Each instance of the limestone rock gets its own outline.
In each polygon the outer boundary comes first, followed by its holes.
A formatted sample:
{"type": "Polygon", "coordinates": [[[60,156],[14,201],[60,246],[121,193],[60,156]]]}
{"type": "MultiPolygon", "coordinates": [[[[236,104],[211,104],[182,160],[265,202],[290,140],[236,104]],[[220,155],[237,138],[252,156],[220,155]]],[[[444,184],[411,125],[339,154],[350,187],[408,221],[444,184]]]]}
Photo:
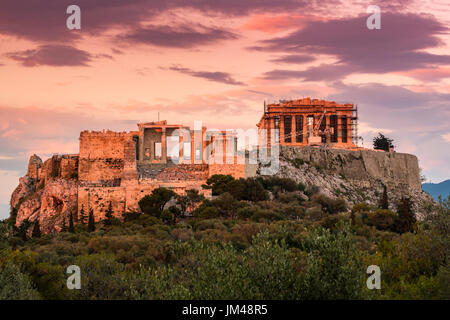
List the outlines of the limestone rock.
{"type": "Polygon", "coordinates": [[[413,209],[419,219],[429,204],[435,203],[433,199],[421,189],[420,174],[417,158],[413,155],[398,153],[391,153],[366,150],[359,150],[355,151],[338,149],[321,150],[320,148],[308,147],[299,148],[289,147],[282,147],[280,151],[280,165],[276,176],[291,178],[297,182],[301,182],[308,187],[315,186],[319,188],[320,192],[329,197],[344,199],[350,207],[357,203],[365,202],[371,205],[378,205],[383,189],[383,185],[387,185],[390,210],[395,210],[397,204],[402,196],[410,197],[413,203],[413,209]]]}

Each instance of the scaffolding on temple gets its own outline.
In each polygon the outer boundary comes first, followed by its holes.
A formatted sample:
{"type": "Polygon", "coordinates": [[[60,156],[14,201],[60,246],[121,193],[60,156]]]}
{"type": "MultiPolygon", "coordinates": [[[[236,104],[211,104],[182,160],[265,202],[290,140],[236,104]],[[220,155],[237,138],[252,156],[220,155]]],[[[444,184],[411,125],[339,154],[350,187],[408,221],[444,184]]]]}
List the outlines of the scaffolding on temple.
{"type": "Polygon", "coordinates": [[[359,138],[358,133],[358,106],[359,105],[355,104],[353,109],[352,110],[352,114],[350,123],[351,129],[351,139],[353,144],[358,145],[359,138]]]}

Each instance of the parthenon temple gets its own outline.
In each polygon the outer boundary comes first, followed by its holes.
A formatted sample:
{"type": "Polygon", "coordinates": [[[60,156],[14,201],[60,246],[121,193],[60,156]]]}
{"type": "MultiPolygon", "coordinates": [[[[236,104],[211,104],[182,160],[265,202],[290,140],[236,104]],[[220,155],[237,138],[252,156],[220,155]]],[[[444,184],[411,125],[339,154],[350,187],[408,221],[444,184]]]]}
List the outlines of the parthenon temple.
{"type": "Polygon", "coordinates": [[[353,149],[357,147],[357,107],[353,104],[340,104],[333,101],[318,100],[318,99],[303,98],[298,100],[285,101],[264,105],[264,113],[257,125],[258,129],[265,132],[263,141],[260,141],[260,146],[265,145],[269,146],[275,143],[291,146],[320,145],[326,144],[335,148],[340,148],[353,149]],[[274,131],[276,134],[269,134],[274,131]]]}

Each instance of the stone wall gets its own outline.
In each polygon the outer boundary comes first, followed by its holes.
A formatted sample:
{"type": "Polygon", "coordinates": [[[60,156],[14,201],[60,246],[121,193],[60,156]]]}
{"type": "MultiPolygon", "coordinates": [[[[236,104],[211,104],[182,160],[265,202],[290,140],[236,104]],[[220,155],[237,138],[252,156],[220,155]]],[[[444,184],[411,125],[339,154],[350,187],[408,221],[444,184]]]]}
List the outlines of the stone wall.
{"type": "Polygon", "coordinates": [[[378,180],[390,186],[405,185],[417,190],[421,190],[420,170],[417,157],[410,154],[369,150],[357,150],[333,149],[321,150],[320,148],[308,147],[299,148],[287,147],[282,147],[280,151],[283,157],[290,160],[301,159],[324,169],[331,170],[335,173],[340,174],[348,179],[360,181],[368,181],[372,179],[378,180]]]}
{"type": "Polygon", "coordinates": [[[126,189],[123,187],[78,187],[78,213],[77,217],[79,218],[82,207],[87,218],[90,209],[93,210],[95,220],[97,221],[105,219],[105,215],[110,202],[111,202],[114,217],[121,218],[126,206],[126,197],[125,199],[126,189]]]}
{"type": "Polygon", "coordinates": [[[209,177],[216,174],[231,175],[235,178],[237,179],[246,177],[245,164],[209,164],[209,177]]]}
{"type": "Polygon", "coordinates": [[[95,132],[83,131],[80,135],[79,175],[79,180],[82,182],[94,183],[103,182],[116,179],[121,179],[123,175],[125,154],[125,141],[132,141],[132,133],[107,131],[101,132],[95,132]]]}

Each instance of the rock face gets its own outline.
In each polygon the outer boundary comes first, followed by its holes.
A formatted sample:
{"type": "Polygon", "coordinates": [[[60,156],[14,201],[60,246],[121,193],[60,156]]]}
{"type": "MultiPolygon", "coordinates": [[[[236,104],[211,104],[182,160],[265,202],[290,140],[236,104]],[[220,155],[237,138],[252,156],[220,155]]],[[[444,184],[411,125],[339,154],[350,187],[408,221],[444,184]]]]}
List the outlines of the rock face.
{"type": "Polygon", "coordinates": [[[68,166],[67,163],[74,161],[73,157],[62,157],[54,156],[43,163],[39,156],[33,155],[30,159],[27,175],[19,179],[19,185],[14,191],[12,195],[10,204],[15,214],[17,228],[26,218],[32,223],[39,220],[42,233],[59,232],[65,223],[68,227],[70,212],[76,219],[77,209],[77,202],[78,184],[77,180],[68,178],[76,175],[76,166],[68,166]]]}
{"type": "Polygon", "coordinates": [[[370,150],[361,150],[329,149],[323,150],[319,148],[309,147],[298,148],[292,147],[281,147],[280,152],[280,166],[276,175],[291,178],[308,186],[317,186],[322,193],[330,197],[337,197],[345,199],[350,206],[357,203],[364,202],[374,205],[378,205],[385,185],[387,189],[390,209],[396,209],[396,205],[402,196],[406,196],[411,198],[416,215],[420,218],[421,214],[429,204],[434,202],[432,198],[421,189],[420,171],[417,158],[413,155],[393,152],[381,152],[370,150]]]}

